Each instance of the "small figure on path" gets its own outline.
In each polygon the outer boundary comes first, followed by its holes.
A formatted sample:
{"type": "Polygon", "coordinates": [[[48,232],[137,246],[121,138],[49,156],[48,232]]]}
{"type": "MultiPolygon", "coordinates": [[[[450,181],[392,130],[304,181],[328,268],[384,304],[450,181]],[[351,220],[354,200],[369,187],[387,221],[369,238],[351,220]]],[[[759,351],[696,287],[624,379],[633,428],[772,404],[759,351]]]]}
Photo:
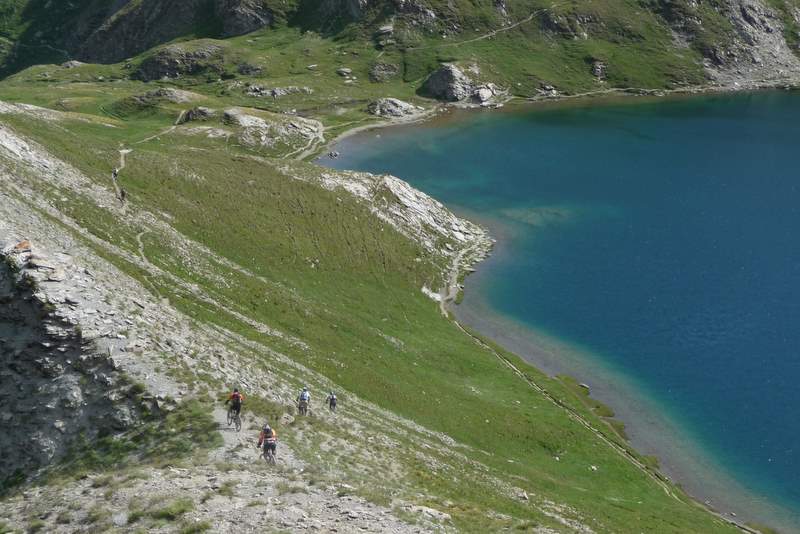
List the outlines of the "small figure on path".
{"type": "Polygon", "coordinates": [[[331,391],[326,399],[326,403],[328,404],[330,411],[335,412],[336,410],[337,402],[337,398],[334,392],[332,391],[331,391]]]}
{"type": "Polygon", "coordinates": [[[298,408],[300,415],[307,415],[309,405],[310,401],[310,394],[307,387],[304,387],[297,400],[298,404],[298,408]]]}
{"type": "Polygon", "coordinates": [[[277,432],[271,428],[268,422],[265,422],[260,433],[257,448],[262,449],[265,458],[272,463],[275,463],[275,457],[277,446],[277,432]]]}
{"type": "Polygon", "coordinates": [[[226,404],[231,403],[230,409],[236,416],[240,415],[242,405],[244,401],[244,396],[236,387],[225,402],[225,406],[226,404]]]}
{"type": "Polygon", "coordinates": [[[127,193],[125,189],[124,188],[120,188],[120,199],[121,203],[125,204],[127,197],[127,193]]]}
{"type": "Polygon", "coordinates": [[[112,177],[115,181],[116,180],[119,174],[119,169],[115,167],[112,172],[112,177]]]}

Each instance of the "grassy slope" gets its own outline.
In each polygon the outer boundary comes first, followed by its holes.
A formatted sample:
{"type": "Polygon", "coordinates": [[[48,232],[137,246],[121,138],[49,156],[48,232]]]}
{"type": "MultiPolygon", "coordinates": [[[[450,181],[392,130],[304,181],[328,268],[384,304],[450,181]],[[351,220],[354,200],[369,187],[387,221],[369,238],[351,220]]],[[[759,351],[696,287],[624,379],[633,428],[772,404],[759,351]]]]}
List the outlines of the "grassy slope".
{"type": "MultiPolygon", "coordinates": [[[[724,526],[693,506],[667,496],[661,488],[530,388],[498,361],[439,315],[437,307],[418,290],[423,283],[438,287],[440,265],[386,225],[376,222],[363,206],[345,196],[288,178],[274,161],[256,161],[242,147],[175,133],[140,144],[134,143],[170,126],[178,107],[170,104],[125,116],[109,116],[115,102],[153,86],[129,81],[96,82],[97,75],[109,80],[121,73],[118,67],[88,66],[74,71],[38,66],[0,85],[0,99],[28,102],[91,114],[117,127],[110,128],[95,121],[69,121],[51,125],[11,115],[2,119],[109,188],[108,169],[115,164],[120,143],[135,148],[120,179],[136,204],[168,215],[174,228],[263,277],[263,281],[225,270],[219,272],[231,283],[225,288],[185,264],[156,236],[143,235],[146,256],[165,269],[200,286],[232,308],[304,340],[312,348],[307,351],[257,333],[236,318],[193,300],[168,281],[148,276],[145,283],[199,320],[218,324],[260,340],[323,373],[351,392],[476,448],[470,454],[518,486],[578,509],[599,530],[685,532],[726,530],[724,526]],[[400,345],[387,341],[387,335],[401,341],[400,345]]],[[[268,53],[275,82],[314,83],[315,97],[287,104],[329,110],[386,90],[371,85],[347,89],[332,72],[339,63],[364,67],[370,58],[329,53],[340,48],[329,41],[306,35],[297,47],[311,48],[312,61],[326,61],[324,75],[308,74],[293,54],[276,51],[276,39],[295,37],[277,32],[264,37],[264,48],[242,49],[253,61],[268,53]]],[[[426,469],[413,469],[413,458],[406,458],[421,490],[453,503],[447,510],[462,528],[485,523],[491,511],[544,522],[527,507],[464,480],[434,477],[426,469]]],[[[90,204],[58,200],[53,200],[99,237],[136,251],[136,226],[121,223],[90,204]]],[[[526,368],[538,382],[603,428],[611,440],[621,441],[612,429],[586,408],[571,387],[526,368]]],[[[224,90],[224,83],[185,82],[186,87],[206,94],[205,104],[217,107],[254,100],[224,90]]],[[[283,162],[297,173],[315,173],[310,164],[283,162]]],[[[321,113],[321,118],[331,126],[342,126],[342,115],[321,113]]],[[[404,96],[411,90],[399,82],[388,86],[404,96]]],[[[118,258],[111,258],[142,280],[144,276],[118,258]]],[[[265,103],[274,110],[286,105],[281,101],[265,103]]],[[[350,108],[351,121],[364,116],[350,108]]]]}
{"type": "MultiPolygon", "coordinates": [[[[474,447],[470,455],[513,484],[579,510],[598,531],[711,532],[728,528],[690,504],[667,496],[660,487],[522,381],[501,362],[440,316],[437,307],[419,291],[420,286],[439,287],[441,265],[347,196],[291,179],[284,173],[315,175],[316,167],[305,163],[252,159],[253,152],[241,146],[176,132],[137,143],[169,127],[185,104],[131,105],[130,96],[161,86],[130,81],[128,76],[148,52],[124,65],[88,65],[70,70],[43,64],[0,82],[0,98],[85,114],[92,119],[47,124],[15,116],[1,118],[106,186],[120,144],[135,148],[120,179],[135,204],[165,215],[176,229],[260,276],[254,278],[217,267],[229,284],[224,286],[180,258],[158,235],[142,234],[145,256],[165,270],[198,285],[228,307],[306,341],[310,350],[258,333],[237,318],[193,298],[166,279],[147,275],[114,255],[109,258],[197,320],[217,324],[270,345],[327,376],[351,392],[474,447]]],[[[401,15],[395,22],[397,45],[376,49],[371,28],[387,17],[379,2],[360,25],[341,18],[322,23],[317,6],[287,4],[278,18],[293,24],[215,43],[223,45],[225,80],[206,75],[175,80],[169,84],[201,95],[190,105],[251,106],[278,113],[293,110],[324,122],[328,138],[346,129],[375,120],[363,111],[368,101],[385,95],[422,102],[415,93],[425,76],[443,60],[479,64],[483,77],[500,83],[519,96],[532,96],[543,83],[574,93],[615,86],[657,88],[702,82],[699,48],[676,48],[657,8],[629,0],[560,2],[547,21],[539,17],[490,39],[468,41],[502,24],[492,2],[432,2],[442,28],[456,23],[463,32],[441,40],[436,32],[419,31],[401,15]],[[313,95],[291,95],[279,99],[247,97],[242,88],[247,82],[271,87],[309,86],[313,95]],[[400,74],[385,84],[369,83],[368,70],[377,61],[399,65],[400,74]],[[589,72],[594,59],[608,63],[608,81],[600,84],[589,72]],[[246,63],[264,68],[258,76],[238,75],[237,66],[246,63]],[[343,66],[351,68],[358,81],[349,85],[334,72],[343,66]],[[574,28],[576,16],[587,22],[574,28]],[[568,33],[586,30],[586,38],[568,33]]],[[[462,528],[485,526],[557,525],[523,504],[503,497],[496,489],[454,476],[434,476],[410,454],[402,458],[417,485],[462,528]],[[504,522],[495,514],[509,514],[516,521],[504,522]]],[[[47,192],[59,206],[97,236],[136,252],[139,228],[77,198],[47,192]]],[[[624,445],[618,433],[602,418],[608,411],[585,400],[573,384],[546,377],[499,350],[546,389],[585,416],[611,439],[624,445]]],[[[43,3],[18,1],[0,7],[0,45],[33,41],[34,28],[48,21],[39,10],[23,22],[21,7],[43,10],[43,3]]],[[[533,0],[509,5],[509,19],[520,20],[549,3],[533,0]]],[[[57,50],[37,45],[42,55],[26,54],[25,64],[62,60],[57,50]]],[[[709,24],[703,39],[724,34],[724,25],[709,24]]]]}
{"type": "MultiPolygon", "coordinates": [[[[359,23],[320,15],[320,2],[304,2],[298,11],[292,2],[276,8],[276,28],[228,40],[231,62],[243,59],[264,65],[271,84],[288,77],[295,84],[305,78],[313,81],[325,66],[350,63],[361,80],[361,90],[347,91],[354,96],[363,93],[369,64],[375,58],[402,66],[401,78],[416,85],[442,60],[474,61],[491,70],[494,79],[522,95],[532,95],[542,82],[567,91],[588,90],[598,86],[591,74],[591,60],[598,59],[609,63],[607,86],[660,88],[703,81],[698,50],[707,49],[710,42],[723,42],[728,29],[709,2],[704,2],[695,10],[679,2],[640,2],[631,0],[547,2],[536,0],[509,3],[507,20],[520,21],[537,12],[533,19],[493,38],[458,46],[454,44],[505,26],[493,2],[443,2],[435,0],[428,3],[439,15],[428,29],[411,22],[411,16],[400,14],[394,17],[396,43],[376,48],[373,33],[375,27],[392,17],[392,10],[383,2],[375,2],[359,23]],[[695,48],[676,47],[664,18],[677,14],[688,17],[698,15],[705,21],[691,31],[698,36],[695,48]],[[314,74],[304,68],[310,63],[320,64],[320,71],[314,74]],[[454,25],[461,29],[456,35],[450,30],[454,25]]],[[[0,35],[9,51],[13,43],[21,43],[16,52],[8,56],[4,65],[0,55],[0,75],[12,73],[29,64],[64,61],[70,25],[88,25],[92,14],[102,10],[89,0],[59,7],[57,13],[37,0],[19,0],[0,6],[0,35]]]]}

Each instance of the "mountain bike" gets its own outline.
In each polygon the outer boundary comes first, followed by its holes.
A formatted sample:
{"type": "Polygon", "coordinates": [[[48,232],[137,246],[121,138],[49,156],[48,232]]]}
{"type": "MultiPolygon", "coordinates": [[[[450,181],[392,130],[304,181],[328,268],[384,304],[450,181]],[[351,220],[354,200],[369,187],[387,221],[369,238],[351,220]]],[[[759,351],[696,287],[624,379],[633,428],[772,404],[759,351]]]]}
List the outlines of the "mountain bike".
{"type": "Polygon", "coordinates": [[[228,426],[235,425],[235,429],[238,433],[241,429],[242,425],[240,411],[238,412],[234,410],[233,406],[231,406],[228,411],[227,416],[227,422],[228,426]]]}
{"type": "Polygon", "coordinates": [[[263,446],[263,456],[266,462],[271,465],[275,465],[276,463],[275,451],[274,449],[276,445],[275,444],[271,447],[266,442],[263,446]]]}

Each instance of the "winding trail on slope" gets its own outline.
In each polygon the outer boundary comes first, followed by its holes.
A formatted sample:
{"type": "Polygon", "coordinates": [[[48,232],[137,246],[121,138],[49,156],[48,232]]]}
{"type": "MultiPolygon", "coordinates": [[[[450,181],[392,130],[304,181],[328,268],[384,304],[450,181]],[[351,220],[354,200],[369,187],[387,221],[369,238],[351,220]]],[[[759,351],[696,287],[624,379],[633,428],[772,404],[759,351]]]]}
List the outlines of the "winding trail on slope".
{"type": "MultiPolygon", "coordinates": [[[[566,412],[567,416],[588,430],[597,438],[608,445],[626,460],[656,483],[668,496],[680,502],[695,506],[710,513],[722,521],[749,534],[761,534],[760,531],[731,519],[688,496],[688,501],[674,492],[669,480],[662,474],[649,468],[643,463],[627,448],[609,438],[600,430],[574,409],[549,392],[535,381],[532,377],[521,370],[508,359],[467,329],[458,320],[452,319],[457,328],[472,339],[474,343],[492,354],[530,387],[536,391],[556,406],[566,412]]],[[[448,283],[440,292],[440,309],[446,317],[450,317],[449,306],[454,301],[460,289],[457,278],[464,269],[462,262],[465,255],[477,248],[480,244],[473,244],[460,250],[454,258],[448,277],[448,283]]]]}
{"type": "MultiPolygon", "coordinates": [[[[181,122],[186,113],[186,110],[182,110],[173,124],[173,125],[166,129],[158,132],[148,137],[133,143],[131,143],[135,145],[144,143],[157,138],[161,136],[166,135],[174,131],[181,122]]],[[[127,151],[130,152],[130,150],[127,151]]]]}
{"type": "Polygon", "coordinates": [[[119,152],[119,159],[118,170],[121,170],[120,171],[125,168],[126,164],[126,155],[132,152],[132,149],[121,149],[117,152],[119,152]]]}
{"type": "Polygon", "coordinates": [[[432,45],[421,47],[409,47],[405,50],[421,50],[435,48],[441,48],[458,46],[491,38],[499,34],[513,29],[532,20],[536,17],[557,7],[564,4],[562,3],[554,3],[548,8],[542,8],[531,13],[530,15],[519,21],[510,25],[502,27],[476,37],[462,41],[432,45]]]}

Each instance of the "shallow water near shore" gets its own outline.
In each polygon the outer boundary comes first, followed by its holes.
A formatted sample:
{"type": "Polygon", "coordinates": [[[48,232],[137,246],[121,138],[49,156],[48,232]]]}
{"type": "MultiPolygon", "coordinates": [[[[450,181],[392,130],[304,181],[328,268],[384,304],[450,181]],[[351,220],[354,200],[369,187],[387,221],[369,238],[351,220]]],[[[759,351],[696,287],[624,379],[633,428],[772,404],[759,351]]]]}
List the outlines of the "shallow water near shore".
{"type": "Polygon", "coordinates": [[[628,426],[635,447],[661,457],[664,470],[700,499],[708,499],[723,512],[735,510],[741,517],[800,532],[800,419],[797,415],[800,379],[800,238],[800,176],[797,145],[800,134],[800,93],[767,92],[593,105],[535,106],[512,112],[455,113],[422,125],[376,130],[347,138],[336,146],[342,157],[320,162],[328,166],[395,174],[457,210],[483,220],[500,240],[494,255],[468,279],[464,302],[455,309],[459,319],[502,343],[549,373],[569,373],[591,385],[593,395],[609,403],[628,426]]]}

